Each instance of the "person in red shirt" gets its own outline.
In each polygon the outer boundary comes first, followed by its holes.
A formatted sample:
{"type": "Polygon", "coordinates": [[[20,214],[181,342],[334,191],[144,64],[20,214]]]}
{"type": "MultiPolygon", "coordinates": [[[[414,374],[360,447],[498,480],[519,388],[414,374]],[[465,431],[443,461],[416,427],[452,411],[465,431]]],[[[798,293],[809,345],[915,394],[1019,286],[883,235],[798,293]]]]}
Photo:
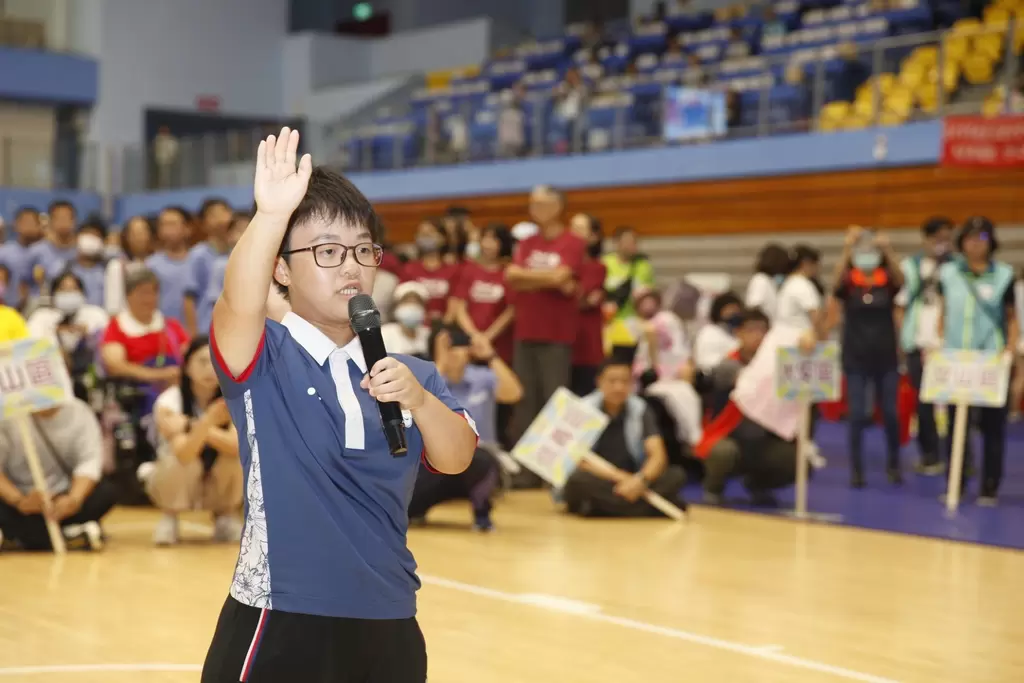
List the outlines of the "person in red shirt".
{"type": "Polygon", "coordinates": [[[450,322],[451,318],[449,311],[449,295],[457,281],[461,265],[457,263],[445,263],[442,255],[446,245],[446,235],[442,227],[435,220],[426,220],[419,225],[416,235],[416,244],[419,254],[419,259],[405,264],[402,281],[416,281],[425,287],[429,295],[427,306],[428,322],[440,321],[450,322]]]}
{"type": "Polygon", "coordinates": [[[531,192],[529,213],[541,232],[520,242],[515,250],[514,261],[506,270],[506,282],[516,293],[514,369],[524,387],[524,395],[516,411],[516,434],[521,437],[557,388],[569,385],[572,349],[578,330],[579,310],[577,296],[579,278],[586,250],[586,243],[566,230],[562,220],[564,200],[560,192],[547,186],[538,186],[531,192]]]}
{"type": "Polygon", "coordinates": [[[577,214],[571,221],[571,232],[587,243],[587,253],[581,267],[579,285],[579,326],[572,353],[571,389],[578,396],[586,396],[596,389],[597,372],[604,359],[602,306],[605,292],[604,287],[607,271],[606,267],[600,260],[603,238],[600,221],[586,214],[577,214]]]}

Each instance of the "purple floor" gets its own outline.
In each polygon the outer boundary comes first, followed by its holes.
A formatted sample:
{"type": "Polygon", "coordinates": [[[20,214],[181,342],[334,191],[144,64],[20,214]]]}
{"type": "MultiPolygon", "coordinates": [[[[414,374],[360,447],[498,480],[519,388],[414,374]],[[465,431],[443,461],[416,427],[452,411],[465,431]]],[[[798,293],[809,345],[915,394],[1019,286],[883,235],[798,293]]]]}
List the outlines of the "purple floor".
{"type": "MultiPolygon", "coordinates": [[[[905,483],[899,488],[889,484],[885,475],[885,457],[881,429],[874,428],[866,432],[864,445],[867,487],[859,491],[849,488],[849,462],[846,424],[822,422],[817,429],[816,438],[820,451],[827,459],[827,466],[815,473],[809,484],[808,511],[822,521],[879,530],[1024,549],[1024,424],[1011,424],[1007,446],[1006,467],[997,508],[981,508],[976,505],[977,477],[971,480],[958,513],[949,518],[939,497],[945,490],[947,477],[916,475],[912,469],[918,458],[916,442],[907,445],[902,452],[905,483]]],[[[740,502],[747,496],[740,482],[732,482],[725,494],[732,507],[751,509],[740,502]]],[[[783,511],[792,510],[794,490],[790,488],[776,493],[783,511]]],[[[691,500],[699,500],[699,491],[689,487],[685,496],[691,500]]],[[[975,437],[974,448],[975,460],[980,469],[980,445],[975,437]]],[[[773,509],[765,514],[787,514],[773,509]]]]}

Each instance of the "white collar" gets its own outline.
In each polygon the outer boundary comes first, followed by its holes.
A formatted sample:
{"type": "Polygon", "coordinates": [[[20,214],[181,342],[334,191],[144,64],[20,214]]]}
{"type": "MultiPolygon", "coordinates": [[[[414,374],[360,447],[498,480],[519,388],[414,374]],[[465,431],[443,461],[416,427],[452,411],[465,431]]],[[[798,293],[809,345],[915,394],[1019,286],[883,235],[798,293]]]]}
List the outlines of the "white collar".
{"type": "MultiPolygon", "coordinates": [[[[321,331],[308,321],[289,311],[281,320],[281,324],[288,330],[290,334],[313,358],[321,367],[339,347],[321,331]]],[[[363,373],[368,372],[359,337],[355,336],[348,344],[341,348],[351,360],[353,360],[363,373]]]]}
{"type": "Polygon", "coordinates": [[[157,332],[162,331],[165,326],[164,318],[160,312],[155,312],[151,321],[148,325],[144,324],[133,316],[126,308],[117,315],[117,319],[118,325],[123,332],[130,337],[138,337],[157,332]]]}

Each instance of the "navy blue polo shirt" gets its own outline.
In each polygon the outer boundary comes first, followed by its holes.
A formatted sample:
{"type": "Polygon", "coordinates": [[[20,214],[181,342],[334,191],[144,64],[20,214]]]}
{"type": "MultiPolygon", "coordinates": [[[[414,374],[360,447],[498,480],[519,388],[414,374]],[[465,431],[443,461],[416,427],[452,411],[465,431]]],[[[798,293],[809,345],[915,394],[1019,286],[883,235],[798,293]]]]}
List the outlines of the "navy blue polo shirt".
{"type": "MultiPolygon", "coordinates": [[[[341,349],[315,327],[291,312],[279,323],[268,320],[254,361],[239,377],[232,377],[220,355],[212,328],[211,345],[220,385],[239,433],[240,457],[245,478],[245,526],[231,590],[232,598],[252,607],[323,616],[371,619],[403,619],[416,615],[417,565],[406,544],[407,510],[423,449],[422,437],[409,414],[405,414],[409,455],[395,458],[389,452],[375,401],[358,385],[367,370],[358,337],[341,349]]],[[[394,356],[409,367],[424,388],[476,426],[450,393],[434,364],[408,356],[394,356]]]]}

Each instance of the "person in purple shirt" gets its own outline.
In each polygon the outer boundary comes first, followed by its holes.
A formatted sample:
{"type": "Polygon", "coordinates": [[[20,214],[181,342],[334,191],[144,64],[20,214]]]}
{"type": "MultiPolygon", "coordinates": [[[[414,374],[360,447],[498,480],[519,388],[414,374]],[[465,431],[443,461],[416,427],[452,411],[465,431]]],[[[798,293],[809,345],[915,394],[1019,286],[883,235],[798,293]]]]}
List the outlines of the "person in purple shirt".
{"type": "MultiPolygon", "coordinates": [[[[199,289],[199,285],[194,279],[190,285],[198,295],[198,304],[196,313],[198,329],[200,334],[207,334],[212,320],[213,307],[223,288],[224,282],[224,277],[231,248],[236,244],[251,220],[251,216],[246,213],[236,213],[226,234],[227,252],[216,256],[211,263],[209,275],[204,289],[199,289]]],[[[187,313],[188,299],[186,299],[186,315],[187,313]]]]}
{"type": "Polygon", "coordinates": [[[106,268],[103,260],[107,227],[100,219],[93,217],[84,223],[79,232],[76,242],[77,246],[74,259],[68,262],[54,262],[46,269],[46,281],[51,282],[63,272],[72,272],[82,284],[87,303],[96,306],[103,306],[106,268]]]}
{"type": "Polygon", "coordinates": [[[160,212],[157,227],[158,251],[146,260],[146,267],[157,275],[160,285],[160,295],[159,308],[163,316],[181,322],[184,318],[184,303],[189,281],[189,252],[188,241],[190,216],[184,209],[177,207],[169,207],[160,212]]]}
{"type": "Polygon", "coordinates": [[[233,220],[232,210],[225,200],[217,198],[206,199],[201,208],[199,215],[201,227],[207,239],[195,245],[189,253],[189,281],[185,293],[183,323],[190,335],[195,336],[197,331],[206,332],[209,328],[212,305],[219,293],[219,289],[209,304],[210,310],[206,312],[205,321],[199,309],[203,306],[216,262],[222,258],[226,259],[233,245],[229,240],[228,236],[233,220]]]}
{"type": "Polygon", "coordinates": [[[15,215],[14,224],[16,240],[0,244],[0,262],[9,272],[9,282],[0,301],[19,310],[27,300],[31,272],[27,266],[29,249],[41,240],[43,235],[39,211],[31,207],[21,207],[15,215]]]}
{"type": "Polygon", "coordinates": [[[34,295],[39,293],[40,287],[46,280],[47,273],[58,272],[66,265],[73,261],[77,255],[76,229],[77,215],[75,208],[70,202],[58,200],[51,203],[48,209],[49,221],[49,238],[41,240],[32,245],[27,252],[26,269],[30,294],[34,295]]]}

